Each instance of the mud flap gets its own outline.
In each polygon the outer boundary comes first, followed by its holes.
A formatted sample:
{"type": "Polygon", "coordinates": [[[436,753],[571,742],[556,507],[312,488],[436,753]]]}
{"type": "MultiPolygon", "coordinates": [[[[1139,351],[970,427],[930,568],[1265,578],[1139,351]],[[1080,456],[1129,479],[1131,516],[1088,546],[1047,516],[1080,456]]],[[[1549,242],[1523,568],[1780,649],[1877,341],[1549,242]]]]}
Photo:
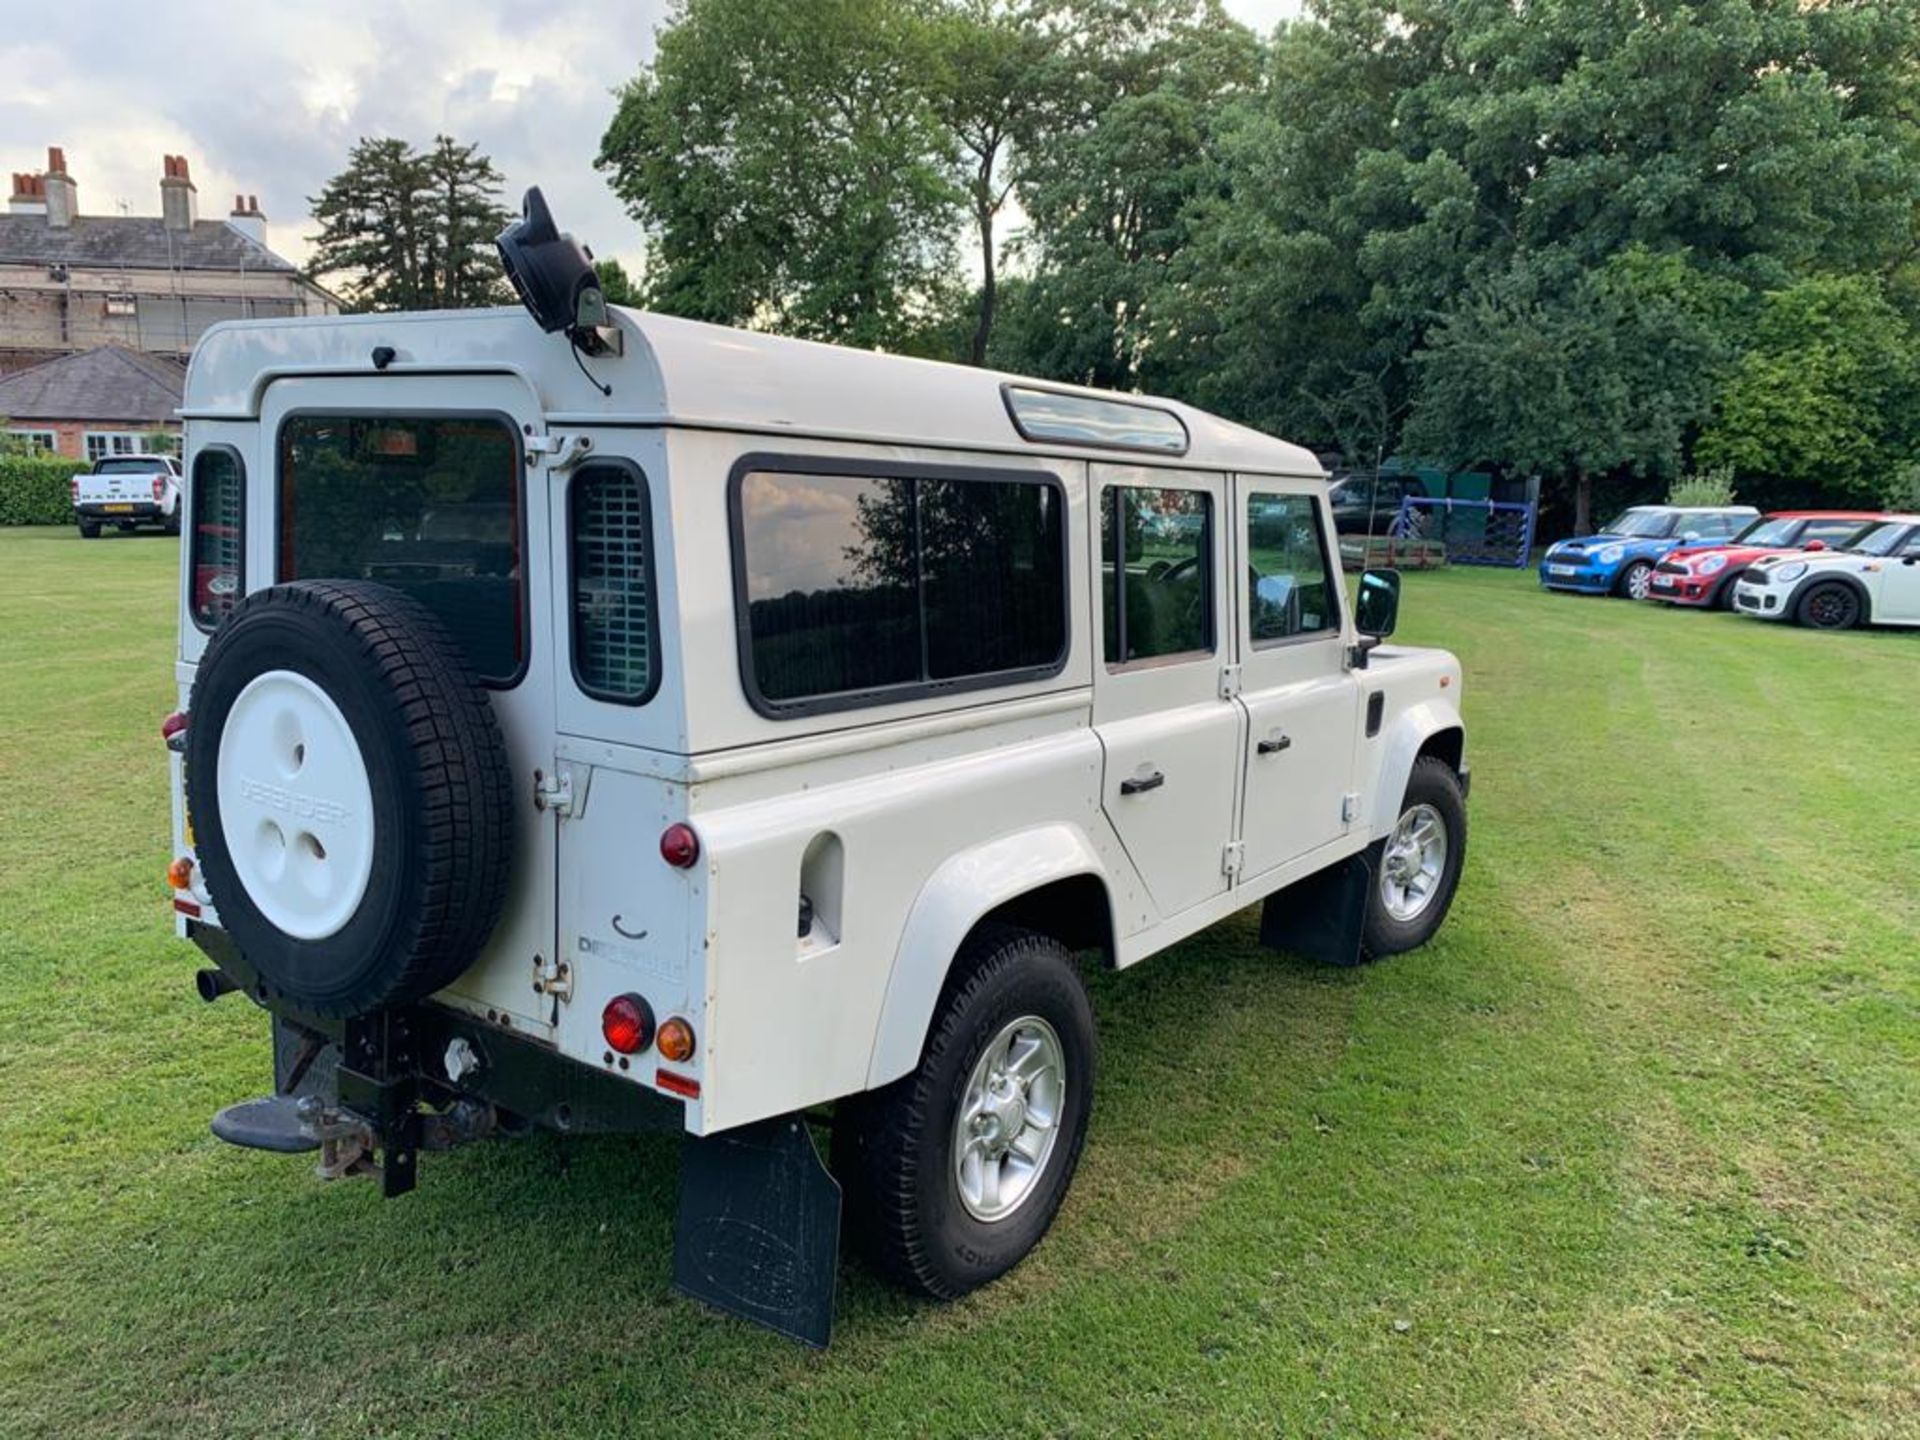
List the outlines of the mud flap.
{"type": "Polygon", "coordinates": [[[1347,967],[1361,964],[1363,930],[1377,865],[1377,844],[1274,893],[1263,902],[1259,939],[1266,947],[1288,951],[1319,963],[1347,967]]]}
{"type": "Polygon", "coordinates": [[[682,1293],[819,1349],[831,1338],[837,1271],[841,1191],[819,1156],[804,1118],[790,1114],[706,1137],[683,1138],[681,1191],[675,1237],[674,1284],[682,1293]]]}

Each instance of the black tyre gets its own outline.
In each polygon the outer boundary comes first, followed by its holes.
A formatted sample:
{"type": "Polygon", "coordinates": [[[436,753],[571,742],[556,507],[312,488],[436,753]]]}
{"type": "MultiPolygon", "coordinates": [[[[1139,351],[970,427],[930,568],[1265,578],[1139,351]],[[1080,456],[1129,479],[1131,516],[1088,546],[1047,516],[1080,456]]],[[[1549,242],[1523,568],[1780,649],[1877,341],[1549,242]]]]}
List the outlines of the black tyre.
{"type": "Polygon", "coordinates": [[[91,521],[82,521],[78,523],[78,532],[83,539],[98,539],[101,533],[101,526],[99,522],[91,521]]]}
{"type": "Polygon", "coordinates": [[[1644,600],[1649,596],[1653,565],[1645,560],[1637,560],[1628,564],[1621,573],[1616,583],[1615,594],[1635,600],[1644,600]]]}
{"type": "Polygon", "coordinates": [[[1024,1258],[1047,1232],[1075,1172],[1090,1115],[1096,1058],[1093,1016],[1084,985],[1069,951],[1047,936],[1009,927],[987,926],[975,932],[956,960],[917,1070],[887,1087],[843,1104],[835,1124],[835,1161],[846,1192],[851,1234],[859,1236],[878,1270],[904,1288],[940,1298],[956,1298],[998,1277],[1024,1258]]]}
{"type": "Polygon", "coordinates": [[[1814,584],[1800,597],[1795,610],[1795,619],[1801,626],[1824,630],[1842,630],[1854,628],[1860,621],[1862,609],[1859,595],[1851,586],[1842,582],[1833,581],[1814,584]]]}
{"type": "Polygon", "coordinates": [[[1393,833],[1373,848],[1374,874],[1362,936],[1362,954],[1371,959],[1415,949],[1431,938],[1445,920],[1459,882],[1467,846],[1467,813],[1458,778],[1446,761],[1428,755],[1416,760],[1402,803],[1400,819],[1393,833]]]}
{"type": "Polygon", "coordinates": [[[1736,570],[1723,578],[1718,587],[1714,592],[1710,604],[1710,608],[1729,611],[1735,609],[1735,589],[1744,571],[1736,570]]]}
{"type": "Polygon", "coordinates": [[[189,712],[185,789],[204,883],[262,998],[317,1016],[349,1016],[420,998],[450,983],[475,960],[500,916],[511,864],[511,778],[503,740],[487,695],[438,619],[413,599],[376,583],[305,580],[257,592],[238,604],[210,643],[199,665],[189,712]]]}

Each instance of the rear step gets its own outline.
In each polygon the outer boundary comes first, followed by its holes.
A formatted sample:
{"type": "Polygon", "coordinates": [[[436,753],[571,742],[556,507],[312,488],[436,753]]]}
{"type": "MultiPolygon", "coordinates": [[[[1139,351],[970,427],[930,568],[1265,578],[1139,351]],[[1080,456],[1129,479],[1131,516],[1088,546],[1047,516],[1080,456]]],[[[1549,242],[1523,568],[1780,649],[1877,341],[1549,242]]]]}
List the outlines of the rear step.
{"type": "Polygon", "coordinates": [[[251,1099],[225,1107],[212,1118],[211,1129],[215,1136],[232,1145],[281,1153],[301,1153],[320,1149],[320,1140],[308,1132],[302,1115],[300,1098],[290,1095],[274,1095],[251,1099]]]}

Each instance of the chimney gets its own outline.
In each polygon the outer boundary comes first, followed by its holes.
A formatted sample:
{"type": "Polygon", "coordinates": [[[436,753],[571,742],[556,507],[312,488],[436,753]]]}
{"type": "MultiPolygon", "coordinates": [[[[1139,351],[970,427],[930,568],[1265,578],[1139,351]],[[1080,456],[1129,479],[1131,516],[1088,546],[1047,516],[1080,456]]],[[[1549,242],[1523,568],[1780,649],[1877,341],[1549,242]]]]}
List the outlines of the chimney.
{"type": "Polygon", "coordinates": [[[12,176],[12,190],[9,202],[9,213],[16,214],[45,216],[47,212],[46,191],[42,177],[36,174],[15,172],[12,176]]]}
{"type": "Polygon", "coordinates": [[[163,157],[163,177],[161,181],[162,216],[167,230],[189,231],[197,220],[197,192],[190,178],[187,159],[182,156],[168,155],[163,157]]]}
{"type": "Polygon", "coordinates": [[[44,194],[47,223],[52,228],[69,228],[77,215],[77,183],[67,174],[64,153],[60,147],[49,147],[47,172],[40,180],[44,194]]]}
{"type": "Polygon", "coordinates": [[[266,248],[266,217],[260,212],[257,196],[245,195],[235,195],[233,209],[228,219],[228,225],[261,247],[266,248]]]}

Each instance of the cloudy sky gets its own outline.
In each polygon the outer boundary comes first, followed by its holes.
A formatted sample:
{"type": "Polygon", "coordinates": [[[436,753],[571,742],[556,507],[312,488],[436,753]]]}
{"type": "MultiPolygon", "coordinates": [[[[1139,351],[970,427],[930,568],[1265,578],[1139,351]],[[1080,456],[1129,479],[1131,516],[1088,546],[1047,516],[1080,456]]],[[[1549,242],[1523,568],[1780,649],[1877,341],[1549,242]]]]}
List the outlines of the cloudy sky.
{"type": "MultiPolygon", "coordinates": [[[[362,135],[396,135],[424,144],[439,130],[480,144],[506,176],[509,204],[527,184],[541,184],[562,223],[602,254],[636,263],[641,252],[636,228],[591,165],[614,103],[610,92],[648,60],[670,0],[511,0],[272,0],[245,6],[222,0],[64,0],[43,26],[6,26],[0,43],[0,174],[44,168],[48,145],[63,146],[84,213],[158,214],[162,155],[188,156],[203,218],[225,216],[236,192],[258,195],[274,249],[298,261],[307,255],[308,203],[362,135]]],[[[1228,11],[1262,31],[1299,8],[1299,0],[1226,0],[1228,11]]]]}

